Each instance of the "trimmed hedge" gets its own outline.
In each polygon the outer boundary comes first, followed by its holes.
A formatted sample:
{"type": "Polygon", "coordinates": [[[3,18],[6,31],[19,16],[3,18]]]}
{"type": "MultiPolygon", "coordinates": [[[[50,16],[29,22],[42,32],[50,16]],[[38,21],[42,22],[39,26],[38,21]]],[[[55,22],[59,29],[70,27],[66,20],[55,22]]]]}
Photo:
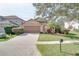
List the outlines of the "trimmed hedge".
{"type": "Polygon", "coordinates": [[[15,27],[17,28],[12,28],[12,32],[16,34],[20,34],[24,33],[24,32],[23,28],[19,27],[15,27]]]}

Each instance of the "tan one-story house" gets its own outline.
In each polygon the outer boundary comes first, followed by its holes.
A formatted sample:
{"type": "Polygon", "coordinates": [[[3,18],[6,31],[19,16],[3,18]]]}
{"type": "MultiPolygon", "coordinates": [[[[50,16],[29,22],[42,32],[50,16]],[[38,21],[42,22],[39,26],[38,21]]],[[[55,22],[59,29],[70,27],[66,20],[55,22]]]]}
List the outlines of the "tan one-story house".
{"type": "Polygon", "coordinates": [[[33,20],[31,21],[27,21],[22,24],[22,26],[25,32],[30,32],[34,33],[41,32],[45,33],[47,30],[46,29],[47,25],[45,23],[41,23],[33,20]]]}

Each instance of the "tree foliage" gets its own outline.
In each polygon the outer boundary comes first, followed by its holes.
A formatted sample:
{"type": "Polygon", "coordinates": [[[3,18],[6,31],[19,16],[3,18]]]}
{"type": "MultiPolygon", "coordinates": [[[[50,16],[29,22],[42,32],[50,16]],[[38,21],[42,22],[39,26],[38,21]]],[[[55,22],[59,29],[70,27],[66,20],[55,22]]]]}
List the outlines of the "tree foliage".
{"type": "Polygon", "coordinates": [[[79,19],[79,3],[33,3],[33,5],[36,9],[36,16],[44,18],[50,20],[55,16],[66,16],[71,19],[79,19]]]}
{"type": "Polygon", "coordinates": [[[54,32],[59,32],[57,33],[61,32],[61,27],[58,23],[50,21],[49,20],[48,25],[49,29],[52,29],[56,31],[54,32]]]}

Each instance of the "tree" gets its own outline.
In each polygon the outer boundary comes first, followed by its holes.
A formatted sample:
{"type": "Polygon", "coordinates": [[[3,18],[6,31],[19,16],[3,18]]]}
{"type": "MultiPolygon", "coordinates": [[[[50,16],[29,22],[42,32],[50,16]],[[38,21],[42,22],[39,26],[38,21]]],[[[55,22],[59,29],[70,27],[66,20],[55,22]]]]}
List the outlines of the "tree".
{"type": "MultiPolygon", "coordinates": [[[[77,19],[79,19],[78,15],[79,17],[79,3],[33,3],[33,5],[36,9],[36,16],[41,17],[45,19],[46,19],[50,20],[54,18],[54,16],[58,16],[56,17],[63,16],[68,16],[66,17],[71,19],[69,20],[72,20],[76,18],[77,19]]],[[[56,19],[56,18],[55,17],[55,19],[56,19]]]]}
{"type": "Polygon", "coordinates": [[[47,24],[50,30],[52,29],[55,33],[60,33],[61,31],[61,26],[59,25],[60,24],[55,22],[49,21],[48,24],[47,24]]]}

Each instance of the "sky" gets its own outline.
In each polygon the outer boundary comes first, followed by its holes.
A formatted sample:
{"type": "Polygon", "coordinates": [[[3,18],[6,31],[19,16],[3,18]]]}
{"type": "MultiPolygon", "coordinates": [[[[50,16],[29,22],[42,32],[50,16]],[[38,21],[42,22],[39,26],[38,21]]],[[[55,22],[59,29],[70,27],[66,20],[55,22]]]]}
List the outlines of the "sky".
{"type": "Polygon", "coordinates": [[[62,0],[50,0],[50,1],[49,0],[0,0],[0,16],[8,16],[8,15],[15,15],[25,20],[27,20],[34,17],[35,16],[35,8],[33,7],[32,3],[38,3],[39,2],[39,3],[44,3],[45,2],[45,3],[63,3],[64,2],[65,3],[65,2],[69,2],[69,3],[71,2],[74,3],[74,2],[78,2],[78,0],[71,1],[71,0],[63,0],[63,1],[62,0]],[[52,1],[53,1],[53,2],[52,1]],[[70,1],[70,2],[69,2],[70,1]]]}
{"type": "Polygon", "coordinates": [[[15,15],[25,20],[27,20],[34,17],[35,15],[35,7],[33,7],[32,3],[18,3],[20,4],[14,3],[2,3],[4,4],[0,4],[0,16],[4,16],[15,15]]]}

